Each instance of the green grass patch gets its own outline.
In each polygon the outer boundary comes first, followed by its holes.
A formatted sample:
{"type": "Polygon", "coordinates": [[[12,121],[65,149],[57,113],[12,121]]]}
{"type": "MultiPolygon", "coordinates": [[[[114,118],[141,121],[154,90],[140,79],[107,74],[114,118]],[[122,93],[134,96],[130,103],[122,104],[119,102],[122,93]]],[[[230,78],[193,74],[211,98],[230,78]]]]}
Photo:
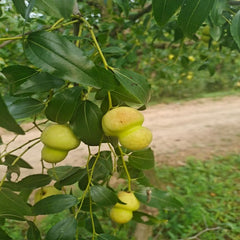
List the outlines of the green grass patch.
{"type": "Polygon", "coordinates": [[[169,192],[183,203],[183,207],[177,210],[160,212],[160,216],[164,219],[168,219],[168,223],[163,226],[156,227],[154,231],[154,236],[158,235],[158,239],[171,240],[182,239],[220,240],[230,239],[235,240],[240,239],[240,177],[240,156],[232,156],[228,157],[221,157],[206,161],[201,161],[193,159],[189,160],[185,166],[179,167],[171,167],[167,166],[157,169],[157,175],[165,187],[169,192]]]}

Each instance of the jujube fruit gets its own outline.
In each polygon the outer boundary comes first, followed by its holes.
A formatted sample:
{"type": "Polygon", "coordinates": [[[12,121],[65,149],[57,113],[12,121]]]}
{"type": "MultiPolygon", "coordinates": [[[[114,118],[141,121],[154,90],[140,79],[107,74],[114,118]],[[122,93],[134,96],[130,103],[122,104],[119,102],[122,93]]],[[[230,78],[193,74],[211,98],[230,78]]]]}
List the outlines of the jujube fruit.
{"type": "Polygon", "coordinates": [[[134,211],[138,210],[140,206],[140,202],[139,201],[135,196],[133,192],[120,191],[117,195],[120,201],[126,204],[118,203],[116,203],[114,207],[122,208],[125,209],[129,210],[134,211]]]}
{"type": "Polygon", "coordinates": [[[57,189],[53,186],[46,186],[44,187],[43,187],[39,189],[35,192],[34,199],[34,203],[36,203],[41,200],[47,197],[54,195],[63,194],[62,191],[61,191],[57,189]]]}
{"type": "Polygon", "coordinates": [[[150,130],[142,126],[144,120],[144,116],[137,110],[133,108],[127,107],[118,107],[109,111],[103,116],[102,121],[102,127],[105,135],[118,137],[120,144],[132,151],[144,149],[151,143],[152,139],[152,134],[150,130]]]}
{"type": "Polygon", "coordinates": [[[56,149],[63,150],[71,150],[79,146],[80,142],[80,141],[74,134],[70,127],[69,127],[65,125],[56,124],[48,126],[44,129],[41,135],[41,140],[43,143],[49,147],[56,149]]]}
{"type": "Polygon", "coordinates": [[[119,200],[123,203],[116,203],[112,209],[110,211],[110,218],[115,222],[121,224],[129,222],[132,218],[133,217],[133,213],[131,212],[138,210],[140,206],[140,202],[138,200],[135,196],[133,192],[120,191],[118,194],[118,196],[119,200]]]}
{"type": "Polygon", "coordinates": [[[49,126],[44,129],[41,135],[41,140],[44,145],[41,152],[42,158],[44,160],[47,162],[52,163],[56,163],[61,161],[64,160],[70,150],[71,150],[78,147],[80,143],[80,141],[74,134],[70,127],[66,125],[55,124],[49,126]]]}
{"type": "Polygon", "coordinates": [[[132,219],[133,215],[132,211],[121,208],[113,207],[110,211],[110,217],[112,220],[113,221],[120,224],[123,224],[128,222],[132,219]]]}
{"type": "Polygon", "coordinates": [[[42,156],[42,159],[46,161],[47,162],[52,163],[56,163],[61,161],[64,160],[68,153],[68,151],[64,150],[60,150],[49,147],[45,145],[45,147],[44,145],[41,152],[42,156]]]}

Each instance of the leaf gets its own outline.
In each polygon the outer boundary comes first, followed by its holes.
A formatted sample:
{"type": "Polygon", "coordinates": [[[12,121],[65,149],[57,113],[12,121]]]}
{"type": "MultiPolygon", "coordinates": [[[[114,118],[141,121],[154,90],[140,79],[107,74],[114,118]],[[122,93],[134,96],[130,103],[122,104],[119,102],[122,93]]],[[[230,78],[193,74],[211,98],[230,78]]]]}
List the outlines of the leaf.
{"type": "Polygon", "coordinates": [[[0,228],[0,239],[3,240],[14,240],[9,236],[8,235],[4,230],[0,228]]]}
{"type": "Polygon", "coordinates": [[[162,209],[166,208],[169,209],[176,208],[180,208],[182,205],[180,201],[179,201],[175,198],[169,195],[169,193],[155,188],[144,188],[140,190],[135,192],[136,197],[143,203],[149,206],[157,208],[162,210],[162,209]]]}
{"type": "Polygon", "coordinates": [[[99,107],[95,104],[92,102],[87,100],[81,103],[76,113],[71,122],[72,128],[76,136],[81,139],[84,143],[88,145],[93,146],[99,145],[100,142],[103,136],[103,133],[101,123],[103,114],[99,107]]]}
{"type": "Polygon", "coordinates": [[[90,192],[91,196],[93,200],[93,201],[102,206],[111,206],[117,203],[118,199],[115,193],[108,188],[99,185],[95,185],[91,187],[90,192]]]}
{"type": "Polygon", "coordinates": [[[72,216],[62,220],[52,227],[47,233],[45,240],[75,240],[75,237],[77,229],[77,220],[72,216]]]}
{"type": "Polygon", "coordinates": [[[70,208],[77,204],[78,202],[77,198],[71,195],[53,195],[48,197],[47,197],[39,201],[32,207],[32,211],[34,215],[45,215],[57,213],[70,208]]]}
{"type": "Polygon", "coordinates": [[[67,177],[65,176],[69,176],[69,173],[74,169],[79,170],[77,169],[81,169],[79,167],[65,166],[58,166],[60,167],[55,167],[50,169],[49,168],[47,172],[49,176],[51,176],[52,179],[57,180],[61,180],[65,178],[67,177]]]}
{"type": "Polygon", "coordinates": [[[28,227],[27,235],[27,239],[32,240],[41,240],[41,235],[39,230],[35,224],[33,223],[35,222],[28,221],[29,229],[28,227]]]}
{"type": "Polygon", "coordinates": [[[231,34],[234,40],[237,44],[239,49],[240,49],[240,10],[239,10],[234,17],[233,17],[231,26],[230,27],[231,34]]]}
{"type": "Polygon", "coordinates": [[[68,171],[65,176],[61,176],[63,177],[55,183],[55,187],[59,189],[60,188],[63,186],[71,185],[77,182],[82,180],[83,179],[87,176],[87,170],[79,167],[74,167],[68,171]]]}
{"type": "Polygon", "coordinates": [[[111,174],[113,170],[113,166],[112,162],[113,162],[111,154],[111,151],[102,151],[101,153],[100,151],[100,156],[98,159],[94,156],[90,159],[89,164],[89,169],[91,169],[96,160],[97,159],[97,162],[96,162],[93,173],[93,179],[97,181],[101,180],[103,181],[108,179],[111,174]]]}
{"type": "Polygon", "coordinates": [[[24,216],[31,216],[32,214],[31,209],[28,204],[24,202],[22,198],[15,193],[8,189],[4,188],[2,188],[0,192],[0,217],[8,218],[13,219],[20,220],[24,220],[24,216]]]}
{"type": "Polygon", "coordinates": [[[150,86],[146,79],[143,76],[131,71],[114,69],[114,73],[116,78],[119,82],[121,86],[114,90],[115,91],[112,92],[125,101],[129,101],[137,103],[145,104],[149,101],[150,95],[150,86]]]}
{"type": "MultiPolygon", "coordinates": [[[[93,218],[94,224],[94,228],[96,233],[99,234],[104,232],[100,223],[96,215],[94,213],[93,218]]],[[[86,229],[90,232],[92,233],[93,231],[92,220],[91,218],[87,218],[86,221],[86,229]]]]}
{"type": "Polygon", "coordinates": [[[24,178],[20,181],[18,183],[19,187],[24,188],[31,188],[33,189],[41,187],[46,185],[50,183],[52,179],[51,178],[49,175],[43,174],[36,174],[34,175],[30,175],[24,178]]]}
{"type": "Polygon", "coordinates": [[[56,18],[69,18],[73,11],[73,7],[75,2],[75,0],[60,0],[62,1],[56,0],[36,0],[36,7],[41,10],[45,12],[49,15],[56,18]]]}
{"type": "Polygon", "coordinates": [[[133,152],[129,157],[129,164],[136,168],[141,169],[149,169],[154,167],[154,156],[153,151],[149,148],[147,149],[133,152]]]}
{"type": "Polygon", "coordinates": [[[166,0],[153,0],[152,2],[153,10],[153,14],[155,19],[157,23],[161,26],[165,25],[168,21],[174,14],[181,5],[183,1],[184,0],[170,0],[172,1],[166,0]]]}
{"type": "Polygon", "coordinates": [[[72,118],[73,114],[77,107],[81,99],[82,92],[82,88],[78,87],[75,87],[71,88],[65,89],[54,96],[49,103],[45,111],[46,116],[49,120],[62,124],[66,123],[72,118]]]}
{"type": "Polygon", "coordinates": [[[17,123],[10,113],[9,112],[6,105],[5,104],[0,94],[0,107],[1,111],[0,114],[0,127],[2,127],[10,131],[14,132],[18,134],[25,134],[25,133],[22,129],[17,123]]]}
{"type": "Polygon", "coordinates": [[[201,25],[208,16],[214,4],[214,0],[184,0],[178,19],[178,23],[182,30],[185,35],[191,38],[201,25]]]}
{"type": "MultiPolygon", "coordinates": [[[[18,159],[18,156],[9,154],[5,156],[5,162],[3,164],[7,166],[11,166],[12,164],[16,159],[17,157],[18,159]]],[[[21,158],[19,158],[19,160],[14,164],[21,168],[32,169],[34,168],[28,163],[21,158]]]]}
{"type": "Polygon", "coordinates": [[[67,81],[70,81],[82,84],[82,85],[86,86],[101,87],[100,81],[96,80],[96,76],[92,77],[90,72],[94,70],[94,64],[92,61],[88,60],[86,56],[84,56],[83,52],[72,43],[65,38],[55,33],[50,32],[38,31],[40,32],[31,33],[26,40],[25,53],[27,57],[32,63],[53,75],[61,78],[67,81]]]}
{"type": "Polygon", "coordinates": [[[3,69],[2,72],[5,76],[7,79],[10,86],[10,93],[13,94],[18,90],[19,86],[28,80],[28,79],[37,74],[37,71],[32,68],[26,66],[18,65],[11,65],[13,66],[9,66],[3,69]]]}
{"type": "Polygon", "coordinates": [[[21,119],[31,117],[41,112],[44,108],[44,104],[38,100],[29,97],[27,98],[21,98],[16,100],[11,103],[10,102],[9,109],[10,113],[12,114],[14,118],[19,119],[21,119]]]}
{"type": "Polygon", "coordinates": [[[164,220],[161,220],[153,216],[143,212],[134,211],[133,214],[133,220],[137,221],[136,222],[144,224],[149,225],[159,224],[165,222],[164,220]]]}
{"type": "Polygon", "coordinates": [[[49,74],[44,72],[39,72],[41,73],[35,74],[28,79],[22,84],[19,86],[15,93],[16,94],[22,94],[31,93],[29,94],[38,93],[47,92],[51,90],[52,89],[60,88],[65,82],[61,79],[55,77],[49,74]]]}
{"type": "Polygon", "coordinates": [[[25,18],[26,10],[27,6],[26,8],[25,1],[23,0],[13,0],[14,5],[17,11],[17,12],[21,14],[23,18],[25,18]]]}

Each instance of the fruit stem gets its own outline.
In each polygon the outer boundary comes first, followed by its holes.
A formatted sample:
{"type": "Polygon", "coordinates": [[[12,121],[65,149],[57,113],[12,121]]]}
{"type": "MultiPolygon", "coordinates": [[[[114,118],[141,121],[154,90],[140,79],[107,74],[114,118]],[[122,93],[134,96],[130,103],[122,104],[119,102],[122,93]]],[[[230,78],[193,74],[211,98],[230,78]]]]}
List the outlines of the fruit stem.
{"type": "MultiPolygon", "coordinates": [[[[76,212],[74,217],[75,217],[76,220],[77,218],[77,217],[80,211],[82,206],[87,193],[89,192],[87,191],[89,191],[92,180],[94,169],[98,160],[100,156],[101,143],[98,148],[98,151],[95,162],[94,161],[93,165],[91,169],[91,173],[88,175],[89,177],[87,186],[84,192],[83,193],[80,204],[76,212]]],[[[86,164],[88,165],[88,163],[86,164]]],[[[88,166],[87,167],[88,170],[88,166]]]]}
{"type": "Polygon", "coordinates": [[[109,110],[113,107],[112,104],[112,100],[110,91],[106,92],[108,93],[108,99],[109,103],[108,110],[109,110]]]}
{"type": "Polygon", "coordinates": [[[127,167],[126,163],[123,157],[124,154],[120,146],[119,145],[118,143],[118,149],[120,153],[120,157],[122,161],[123,166],[127,176],[128,182],[128,191],[131,192],[131,178],[128,170],[127,167]]]}
{"type": "MultiPolygon", "coordinates": [[[[14,166],[21,158],[24,154],[34,146],[40,142],[40,140],[36,142],[31,145],[26,149],[18,156],[17,156],[13,162],[12,162],[11,166],[14,166]]],[[[0,192],[1,190],[2,186],[7,176],[7,172],[6,172],[2,179],[0,183],[0,192]]]]}
{"type": "Polygon", "coordinates": [[[96,232],[95,227],[94,218],[93,218],[92,203],[92,199],[90,195],[89,199],[90,201],[89,205],[90,203],[89,209],[90,215],[92,226],[92,232],[93,236],[92,234],[92,240],[94,240],[96,232]]]}
{"type": "Polygon", "coordinates": [[[50,31],[53,29],[60,23],[64,20],[64,18],[60,18],[59,20],[55,22],[49,30],[50,31]]]}

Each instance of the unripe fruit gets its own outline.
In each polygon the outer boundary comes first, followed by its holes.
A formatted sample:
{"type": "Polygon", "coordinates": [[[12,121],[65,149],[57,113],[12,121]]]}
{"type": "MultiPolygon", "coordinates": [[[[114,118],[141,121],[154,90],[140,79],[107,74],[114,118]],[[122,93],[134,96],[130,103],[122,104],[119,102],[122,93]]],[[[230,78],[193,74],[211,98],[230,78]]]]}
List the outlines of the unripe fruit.
{"type": "Polygon", "coordinates": [[[118,197],[120,201],[127,204],[116,203],[114,207],[120,208],[132,211],[134,211],[138,210],[140,206],[140,202],[139,201],[135,196],[133,192],[129,192],[122,191],[118,192],[118,197]]]}
{"type": "Polygon", "coordinates": [[[34,199],[34,203],[36,203],[41,200],[47,197],[54,195],[62,194],[62,191],[59,190],[52,186],[47,186],[43,187],[39,189],[35,192],[34,199]]]}
{"type": "Polygon", "coordinates": [[[209,36],[210,34],[210,27],[208,25],[204,27],[202,31],[202,34],[206,36],[209,36]]]}
{"type": "Polygon", "coordinates": [[[46,146],[43,146],[41,153],[42,159],[46,161],[47,162],[52,163],[56,163],[61,161],[64,160],[68,153],[68,151],[56,149],[49,147],[45,145],[46,146]]]}
{"type": "Polygon", "coordinates": [[[133,215],[132,211],[121,208],[113,207],[110,212],[110,217],[112,220],[113,221],[120,224],[123,224],[128,222],[132,219],[133,215]]]}
{"type": "Polygon", "coordinates": [[[152,139],[152,134],[150,130],[144,127],[139,126],[141,127],[135,128],[134,127],[133,131],[123,132],[123,133],[119,135],[119,142],[124,146],[131,150],[135,151],[140,150],[145,148],[151,143],[152,139]]]}
{"type": "Polygon", "coordinates": [[[79,146],[80,142],[80,140],[76,138],[76,137],[70,127],[69,127],[65,125],[56,124],[46,127],[43,131],[41,137],[41,141],[46,145],[49,147],[56,149],[63,150],[71,150],[79,146]]]}
{"type": "Polygon", "coordinates": [[[103,116],[102,121],[102,126],[104,133],[108,136],[114,136],[118,137],[121,144],[125,147],[133,151],[138,150],[144,149],[151,143],[152,139],[152,134],[150,130],[142,126],[144,119],[143,115],[138,110],[128,107],[119,107],[113,109],[109,111],[103,116]]]}
{"type": "Polygon", "coordinates": [[[127,107],[119,107],[111,110],[104,115],[102,121],[102,125],[104,133],[109,136],[116,136],[124,131],[129,129],[135,126],[142,125],[144,118],[142,114],[137,110],[133,108],[127,107]]]}

